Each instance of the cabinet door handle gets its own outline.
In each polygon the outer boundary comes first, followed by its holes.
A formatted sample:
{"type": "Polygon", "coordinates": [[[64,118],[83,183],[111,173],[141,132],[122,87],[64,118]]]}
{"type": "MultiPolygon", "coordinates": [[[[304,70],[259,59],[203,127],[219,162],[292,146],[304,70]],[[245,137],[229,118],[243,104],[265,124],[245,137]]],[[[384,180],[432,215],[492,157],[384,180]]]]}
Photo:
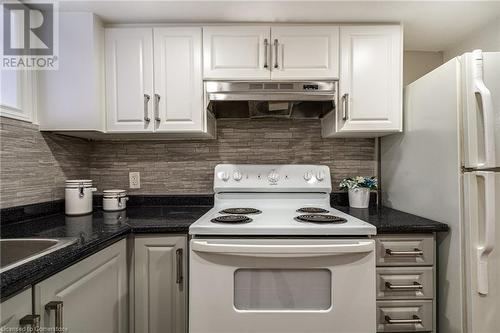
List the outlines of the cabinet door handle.
{"type": "Polygon", "coordinates": [[[55,312],[55,327],[56,331],[60,332],[64,329],[63,326],[63,301],[51,301],[45,305],[45,310],[50,312],[50,311],[54,310],[55,312]]]}
{"type": "Polygon", "coordinates": [[[162,121],[161,120],[161,118],[159,116],[159,110],[160,96],[159,94],[155,94],[155,120],[158,122],[162,121]]]}
{"type": "Polygon", "coordinates": [[[183,282],[183,250],[181,249],[177,249],[176,252],[176,283],[178,284],[182,284],[183,282]]]}
{"type": "Polygon", "coordinates": [[[31,327],[33,332],[39,332],[40,322],[40,315],[26,315],[19,320],[19,325],[22,327],[28,326],[31,327]]]}
{"type": "Polygon", "coordinates": [[[275,55],[275,59],[274,68],[277,69],[279,68],[278,61],[278,48],[279,46],[278,39],[275,39],[274,41],[275,55]]]}
{"type": "Polygon", "coordinates": [[[263,67],[267,69],[268,67],[268,38],[264,39],[264,63],[263,67]]]}
{"type": "Polygon", "coordinates": [[[422,319],[420,319],[417,315],[413,315],[412,319],[393,319],[389,316],[386,315],[385,318],[386,323],[389,324],[420,324],[422,323],[422,319]]]}
{"type": "Polygon", "coordinates": [[[348,119],[349,115],[349,95],[350,94],[346,93],[342,95],[342,108],[343,116],[342,118],[344,121],[348,119]]]}
{"type": "Polygon", "coordinates": [[[421,256],[424,254],[423,251],[417,248],[416,248],[412,251],[395,251],[390,249],[386,249],[386,254],[390,256],[421,256]]]}
{"type": "Polygon", "coordinates": [[[413,284],[405,285],[394,285],[390,282],[385,282],[385,285],[387,289],[394,290],[419,290],[423,289],[423,287],[420,283],[416,282],[413,282],[413,284]]]}
{"type": "Polygon", "coordinates": [[[144,120],[145,122],[149,122],[150,121],[148,109],[149,102],[151,98],[150,95],[146,94],[144,94],[144,120]]]}

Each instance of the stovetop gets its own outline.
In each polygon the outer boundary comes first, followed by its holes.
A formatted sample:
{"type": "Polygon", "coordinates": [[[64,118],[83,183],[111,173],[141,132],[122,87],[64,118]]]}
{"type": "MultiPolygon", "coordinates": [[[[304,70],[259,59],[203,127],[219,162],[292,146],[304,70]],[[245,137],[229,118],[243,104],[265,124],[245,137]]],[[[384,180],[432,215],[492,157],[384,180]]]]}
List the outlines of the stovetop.
{"type": "Polygon", "coordinates": [[[214,172],[214,207],[189,227],[189,234],[196,236],[218,235],[237,236],[332,236],[337,235],[348,236],[371,235],[376,234],[376,228],[372,225],[361,220],[330,207],[331,178],[329,167],[319,165],[244,165],[218,164],[214,172]],[[313,221],[309,222],[304,216],[309,216],[313,221]],[[304,207],[304,211],[297,211],[304,207]]]}
{"type": "Polygon", "coordinates": [[[242,193],[232,193],[216,195],[216,205],[189,227],[189,234],[197,236],[219,235],[234,236],[346,236],[372,235],[376,234],[376,229],[373,225],[335,209],[329,206],[329,194],[297,193],[277,194],[271,193],[246,194],[242,193]],[[258,209],[262,213],[252,214],[233,214],[247,217],[252,220],[241,223],[220,223],[212,222],[216,217],[232,216],[221,211],[230,208],[251,208],[258,209]],[[303,215],[331,215],[347,220],[343,223],[317,223],[300,221],[297,217],[303,215]],[[316,213],[303,213],[296,210],[303,207],[311,207],[324,209],[328,212],[316,213]]]}

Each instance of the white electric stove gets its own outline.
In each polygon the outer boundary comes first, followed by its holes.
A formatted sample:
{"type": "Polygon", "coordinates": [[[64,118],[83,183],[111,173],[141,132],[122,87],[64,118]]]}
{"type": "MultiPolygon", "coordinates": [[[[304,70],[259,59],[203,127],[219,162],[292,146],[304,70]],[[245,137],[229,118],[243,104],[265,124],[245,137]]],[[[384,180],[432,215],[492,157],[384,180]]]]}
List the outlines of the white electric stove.
{"type": "Polygon", "coordinates": [[[190,226],[189,233],[195,236],[220,235],[255,236],[307,236],[311,235],[338,236],[345,236],[372,235],[376,234],[376,228],[370,224],[330,207],[330,196],[331,188],[330,171],[327,166],[315,165],[238,165],[222,164],[215,167],[214,184],[215,195],[213,208],[190,226]]]}
{"type": "Polygon", "coordinates": [[[215,199],[213,208],[190,226],[190,260],[189,333],[253,332],[258,333],[304,332],[315,333],[376,332],[375,244],[369,236],[377,233],[374,226],[330,207],[331,180],[329,167],[319,165],[240,165],[222,164],[215,167],[214,182],[215,199]]]}

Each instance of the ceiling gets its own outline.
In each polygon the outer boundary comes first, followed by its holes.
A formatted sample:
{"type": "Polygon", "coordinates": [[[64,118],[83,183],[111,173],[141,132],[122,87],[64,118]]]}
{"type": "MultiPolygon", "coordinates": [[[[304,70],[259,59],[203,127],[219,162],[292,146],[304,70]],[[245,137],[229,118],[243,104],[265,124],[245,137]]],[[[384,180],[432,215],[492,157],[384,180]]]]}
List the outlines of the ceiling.
{"type": "Polygon", "coordinates": [[[199,23],[222,22],[360,22],[401,22],[404,27],[405,50],[442,51],[459,41],[468,34],[480,29],[489,22],[500,16],[500,1],[333,1],[243,1],[239,0],[227,1],[171,1],[167,0],[149,1],[84,1],[62,0],[59,5],[61,11],[88,11],[96,13],[107,23],[161,23],[180,22],[199,23]]]}

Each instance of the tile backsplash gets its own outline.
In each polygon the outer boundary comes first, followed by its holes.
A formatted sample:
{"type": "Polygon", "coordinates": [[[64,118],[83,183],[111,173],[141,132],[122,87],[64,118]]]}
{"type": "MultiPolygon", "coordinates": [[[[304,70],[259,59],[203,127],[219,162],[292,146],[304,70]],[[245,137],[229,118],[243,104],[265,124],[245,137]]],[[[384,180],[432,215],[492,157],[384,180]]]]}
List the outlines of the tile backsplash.
{"type": "Polygon", "coordinates": [[[88,142],[81,139],[65,137],[38,131],[38,126],[32,124],[3,117],[0,117],[0,207],[2,208],[50,201],[64,198],[64,180],[74,178],[88,178],[90,173],[88,156],[91,148],[88,142]]]}
{"type": "Polygon", "coordinates": [[[129,142],[119,141],[95,142],[92,147],[90,161],[90,175],[98,186],[98,190],[128,187],[128,172],[139,171],[141,179],[141,189],[128,191],[134,194],[169,194],[192,193],[212,193],[214,166],[220,163],[233,163],[274,164],[287,163],[324,164],[330,167],[335,188],[341,178],[351,175],[375,176],[375,139],[322,139],[320,121],[316,119],[306,120],[268,119],[251,120],[245,119],[218,120],[217,140],[177,141],[139,141],[129,142]]]}
{"type": "Polygon", "coordinates": [[[71,178],[92,178],[99,191],[114,188],[128,189],[128,172],[139,171],[141,178],[141,189],[128,191],[132,194],[155,194],[212,193],[213,169],[217,163],[294,163],[325,164],[331,168],[334,191],[340,179],[346,176],[360,175],[371,176],[376,174],[375,139],[321,139],[320,120],[257,119],[218,120],[218,140],[136,141],[88,141],[39,132],[36,125],[0,117],[1,164],[0,169],[0,207],[3,208],[64,198],[64,180],[71,178]]]}

